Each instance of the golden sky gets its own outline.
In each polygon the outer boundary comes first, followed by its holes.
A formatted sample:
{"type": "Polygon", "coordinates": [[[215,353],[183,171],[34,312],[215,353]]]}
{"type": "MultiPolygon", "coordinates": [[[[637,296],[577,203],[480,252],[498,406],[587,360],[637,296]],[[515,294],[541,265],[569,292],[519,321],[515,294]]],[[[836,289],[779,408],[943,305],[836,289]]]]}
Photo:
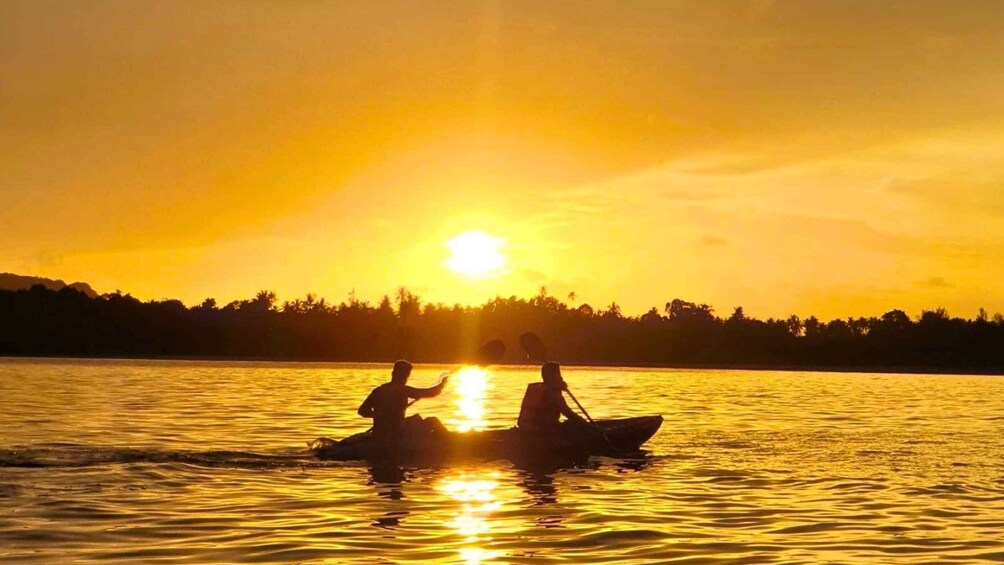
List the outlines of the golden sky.
{"type": "Polygon", "coordinates": [[[0,270],[89,282],[100,292],[121,289],[141,298],[237,299],[267,287],[290,299],[311,291],[339,302],[352,290],[372,301],[405,285],[430,301],[478,303],[497,294],[531,295],[542,285],[561,298],[571,291],[598,308],[615,300],[632,314],[677,297],[714,304],[722,315],[743,304],[750,315],[865,315],[942,306],[958,316],[1004,307],[1004,2],[900,1],[463,2],[3,2],[0,11],[0,270]],[[508,266],[498,276],[468,280],[447,268],[447,240],[471,229],[502,239],[508,266]]]}

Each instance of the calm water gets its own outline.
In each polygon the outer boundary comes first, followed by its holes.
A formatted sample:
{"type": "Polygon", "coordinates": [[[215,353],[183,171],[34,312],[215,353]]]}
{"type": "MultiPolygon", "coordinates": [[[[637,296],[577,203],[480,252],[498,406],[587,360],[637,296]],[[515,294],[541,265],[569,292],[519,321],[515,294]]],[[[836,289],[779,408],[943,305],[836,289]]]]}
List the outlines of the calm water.
{"type": "MultiPolygon", "coordinates": [[[[0,562],[422,562],[678,562],[682,563],[869,562],[934,563],[1004,561],[1004,379],[993,377],[870,375],[676,370],[566,369],[573,390],[595,418],[661,413],[668,419],[643,460],[596,459],[584,467],[546,473],[518,470],[503,461],[432,469],[372,469],[363,464],[318,462],[303,452],[305,442],[319,435],[343,436],[367,427],[354,411],[369,388],[385,380],[387,366],[169,362],[0,360],[0,562]]],[[[465,373],[438,399],[421,401],[415,408],[460,429],[508,426],[514,421],[523,387],[536,376],[532,368],[496,368],[484,375],[465,373]]],[[[411,381],[419,386],[434,383],[442,367],[419,367],[411,381]]]]}

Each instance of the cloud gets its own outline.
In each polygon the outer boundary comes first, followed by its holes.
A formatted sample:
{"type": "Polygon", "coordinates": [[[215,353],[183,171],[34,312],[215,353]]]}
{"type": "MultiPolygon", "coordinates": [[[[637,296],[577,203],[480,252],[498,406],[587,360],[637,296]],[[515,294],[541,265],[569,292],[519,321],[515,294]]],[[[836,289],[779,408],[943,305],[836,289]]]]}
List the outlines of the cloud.
{"type": "Polygon", "coordinates": [[[520,277],[534,284],[539,284],[547,281],[548,279],[547,275],[539,270],[528,268],[520,268],[515,271],[516,276],[520,277]]]}
{"type": "Polygon", "coordinates": [[[50,269],[62,266],[64,260],[64,256],[51,250],[45,248],[41,248],[25,257],[24,263],[36,267],[44,269],[50,269]]]}
{"type": "Polygon", "coordinates": [[[899,179],[888,184],[890,190],[913,198],[935,207],[964,211],[975,214],[1004,214],[1004,170],[989,169],[984,165],[978,170],[956,170],[921,179],[899,179]]]}
{"type": "Polygon", "coordinates": [[[934,276],[929,278],[922,282],[923,286],[935,288],[951,288],[954,286],[944,278],[939,276],[934,276]]]}

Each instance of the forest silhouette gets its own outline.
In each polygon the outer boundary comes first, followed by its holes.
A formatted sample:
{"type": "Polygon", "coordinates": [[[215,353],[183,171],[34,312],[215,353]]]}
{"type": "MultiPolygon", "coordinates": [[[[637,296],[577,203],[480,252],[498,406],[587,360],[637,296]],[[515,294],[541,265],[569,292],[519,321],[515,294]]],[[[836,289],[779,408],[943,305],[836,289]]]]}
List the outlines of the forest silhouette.
{"type": "MultiPolygon", "coordinates": [[[[542,289],[534,298],[495,298],[480,306],[423,304],[418,296],[403,288],[375,305],[355,299],[354,293],[337,305],[309,294],[304,298],[279,303],[274,292],[261,291],[252,299],[231,302],[221,307],[211,298],[191,308],[177,300],[141,301],[121,291],[92,298],[70,287],[56,291],[37,285],[27,290],[0,291],[0,356],[157,357],[383,362],[405,357],[417,362],[459,362],[485,340],[500,338],[513,345],[521,332],[536,331],[546,341],[554,359],[571,364],[659,366],[684,366],[995,373],[1004,373],[1004,316],[989,316],[982,308],[975,319],[951,318],[943,308],[924,311],[915,319],[899,309],[876,316],[821,321],[815,317],[759,320],[745,315],[740,306],[726,316],[717,316],[712,306],[675,299],[640,316],[624,316],[616,302],[603,309],[574,304],[574,292],[565,303],[542,289]]],[[[517,348],[511,347],[508,362],[519,362],[517,348]]]]}

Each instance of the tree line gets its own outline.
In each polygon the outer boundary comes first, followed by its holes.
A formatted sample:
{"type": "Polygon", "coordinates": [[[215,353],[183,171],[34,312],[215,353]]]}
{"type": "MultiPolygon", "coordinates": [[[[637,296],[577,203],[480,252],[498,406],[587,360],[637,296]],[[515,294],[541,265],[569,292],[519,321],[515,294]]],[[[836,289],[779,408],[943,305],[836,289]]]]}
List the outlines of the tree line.
{"type": "Polygon", "coordinates": [[[981,310],[974,319],[952,317],[942,308],[924,311],[914,318],[897,309],[878,316],[828,320],[798,317],[755,319],[738,307],[726,316],[718,316],[712,306],[674,299],[639,316],[625,316],[616,302],[603,309],[574,304],[574,293],[564,302],[543,290],[533,298],[496,298],[478,306],[426,304],[405,288],[373,305],[351,295],[338,305],[312,295],[279,303],[274,292],[261,291],[253,298],[220,306],[211,298],[191,308],[177,300],[141,301],[121,291],[92,298],[70,287],[55,291],[39,285],[26,290],[0,292],[0,355],[27,356],[237,358],[255,359],[380,362],[403,358],[418,362],[458,362],[488,339],[501,338],[509,345],[506,362],[520,362],[516,337],[525,330],[540,333],[555,360],[575,364],[657,366],[706,366],[1004,373],[1004,316],[981,310]]]}

